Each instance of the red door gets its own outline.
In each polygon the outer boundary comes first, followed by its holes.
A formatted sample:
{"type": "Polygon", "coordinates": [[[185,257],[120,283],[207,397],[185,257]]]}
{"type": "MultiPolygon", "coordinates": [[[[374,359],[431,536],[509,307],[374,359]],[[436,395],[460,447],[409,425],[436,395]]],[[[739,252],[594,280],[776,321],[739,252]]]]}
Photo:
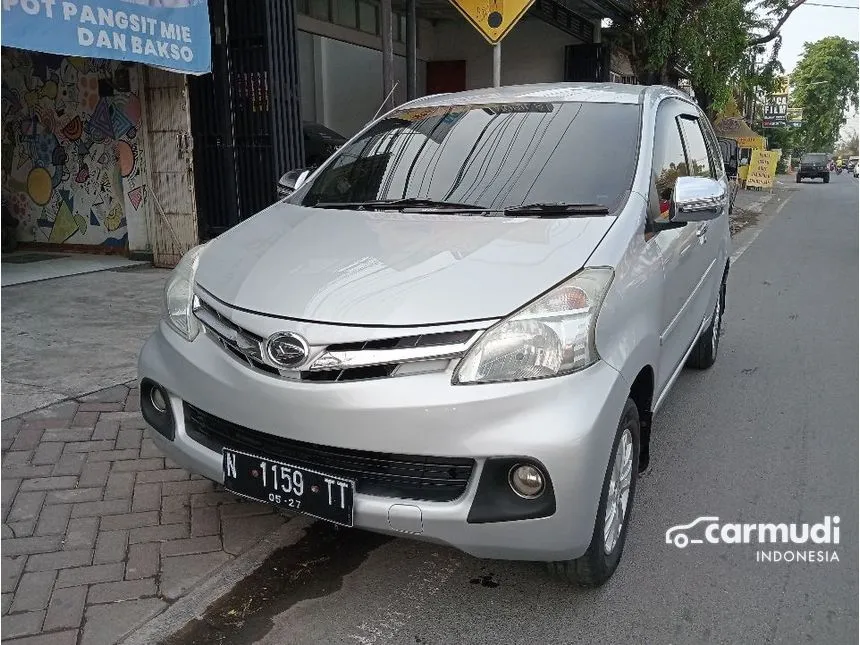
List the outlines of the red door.
{"type": "Polygon", "coordinates": [[[454,60],[452,61],[431,61],[427,62],[426,73],[426,92],[428,95],[433,94],[464,91],[466,88],[466,60],[454,60]]]}

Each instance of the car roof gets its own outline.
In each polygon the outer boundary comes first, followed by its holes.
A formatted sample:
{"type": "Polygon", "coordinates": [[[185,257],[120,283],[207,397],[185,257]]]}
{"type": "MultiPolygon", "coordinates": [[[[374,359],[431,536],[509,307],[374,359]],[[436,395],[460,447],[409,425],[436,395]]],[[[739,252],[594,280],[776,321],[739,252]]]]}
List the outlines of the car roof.
{"type": "Polygon", "coordinates": [[[645,86],[616,83],[543,83],[471,90],[455,93],[437,94],[416,99],[403,105],[398,109],[433,107],[453,105],[529,102],[579,102],[641,104],[647,98],[656,98],[663,95],[674,96],[690,101],[689,97],[679,90],[664,86],[645,86]]]}

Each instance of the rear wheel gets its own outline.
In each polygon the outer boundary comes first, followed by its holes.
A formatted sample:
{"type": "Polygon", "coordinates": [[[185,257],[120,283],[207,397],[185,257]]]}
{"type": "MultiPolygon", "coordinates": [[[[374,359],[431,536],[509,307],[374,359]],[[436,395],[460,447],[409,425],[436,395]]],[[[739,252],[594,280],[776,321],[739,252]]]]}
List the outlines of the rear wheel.
{"type": "Polygon", "coordinates": [[[798,175],[796,175],[796,183],[801,183],[801,177],[798,173],[798,175]]]}
{"type": "Polygon", "coordinates": [[[825,183],[825,184],[829,183],[830,178],[829,175],[827,175],[823,177],[823,183],[825,183]]]}
{"type": "Polygon", "coordinates": [[[725,307],[726,281],[724,276],[715,305],[711,323],[707,330],[701,335],[687,361],[687,366],[696,369],[706,369],[711,367],[715,362],[717,358],[722,321],[722,317],[725,307]]]}
{"type": "Polygon", "coordinates": [[[631,398],[627,398],[618,426],[603,485],[591,542],[585,554],[578,559],[547,563],[552,574],[574,585],[582,587],[598,587],[605,583],[614,573],[621,559],[637,482],[640,441],[640,422],[637,406],[631,398]]]}

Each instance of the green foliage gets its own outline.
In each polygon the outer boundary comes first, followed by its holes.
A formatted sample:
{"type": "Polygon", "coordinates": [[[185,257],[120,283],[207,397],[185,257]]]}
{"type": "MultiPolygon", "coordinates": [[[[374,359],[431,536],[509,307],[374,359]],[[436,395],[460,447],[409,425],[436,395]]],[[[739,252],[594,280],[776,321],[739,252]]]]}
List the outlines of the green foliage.
{"type": "Polygon", "coordinates": [[[797,129],[789,127],[782,127],[767,130],[768,147],[771,149],[781,149],[786,153],[795,150],[797,145],[795,140],[798,132],[797,129]]]}
{"type": "Polygon", "coordinates": [[[779,29],[788,17],[805,0],[633,0],[633,20],[615,27],[622,43],[632,54],[632,63],[640,82],[644,84],[668,83],[670,69],[677,66],[686,70],[697,99],[704,110],[713,118],[732,96],[732,88],[738,88],[741,100],[754,88],[770,88],[783,70],[777,59],[780,44],[779,29]],[[760,58],[766,53],[765,43],[773,43],[767,59],[760,58]]]}
{"type": "Polygon", "coordinates": [[[686,63],[693,87],[702,108],[711,113],[715,113],[724,106],[731,96],[730,79],[737,74],[747,48],[748,34],[745,27],[752,24],[752,14],[742,0],[712,0],[698,8],[695,14],[682,22],[678,30],[678,46],[686,63]]]}
{"type": "Polygon", "coordinates": [[[783,151],[783,155],[777,165],[777,174],[784,174],[787,170],[787,166],[789,158],[795,156],[797,129],[788,127],[783,127],[767,130],[768,147],[771,149],[779,149],[783,151]]]}
{"type": "Polygon", "coordinates": [[[849,107],[858,108],[858,42],[835,36],[804,44],[804,54],[791,76],[793,104],[803,108],[803,123],[799,135],[800,146],[807,151],[832,151],[835,145],[849,107]]]}
{"type": "Polygon", "coordinates": [[[858,134],[856,130],[853,130],[840,140],[835,151],[837,156],[847,157],[860,155],[860,141],[858,141],[858,134]]]}

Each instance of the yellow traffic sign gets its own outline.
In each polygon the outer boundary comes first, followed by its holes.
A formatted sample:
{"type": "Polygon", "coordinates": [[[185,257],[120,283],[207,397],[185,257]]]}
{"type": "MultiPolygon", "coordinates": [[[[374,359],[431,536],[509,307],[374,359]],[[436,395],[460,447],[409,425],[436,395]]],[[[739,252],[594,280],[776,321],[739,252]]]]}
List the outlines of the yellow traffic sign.
{"type": "Polygon", "coordinates": [[[491,44],[496,45],[525,14],[535,0],[449,0],[462,14],[484,37],[491,44]]]}

